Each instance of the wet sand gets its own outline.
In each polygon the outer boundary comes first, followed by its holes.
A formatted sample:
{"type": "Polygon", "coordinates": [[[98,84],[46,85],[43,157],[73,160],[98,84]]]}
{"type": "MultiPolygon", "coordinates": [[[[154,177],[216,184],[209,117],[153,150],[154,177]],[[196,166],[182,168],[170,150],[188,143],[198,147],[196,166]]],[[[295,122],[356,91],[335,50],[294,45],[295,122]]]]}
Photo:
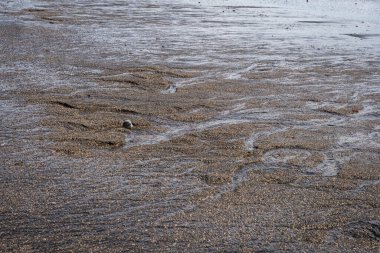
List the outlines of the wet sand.
{"type": "Polygon", "coordinates": [[[0,20],[0,159],[1,163],[0,252],[61,252],[76,251],[109,252],[143,251],[162,252],[295,252],[378,252],[380,244],[380,38],[378,12],[380,5],[377,1],[321,1],[317,3],[301,1],[216,1],[212,3],[156,1],[137,3],[133,1],[82,1],[66,3],[47,1],[24,1],[1,3],[0,20]],[[133,129],[123,127],[124,120],[132,120],[133,129]]]}

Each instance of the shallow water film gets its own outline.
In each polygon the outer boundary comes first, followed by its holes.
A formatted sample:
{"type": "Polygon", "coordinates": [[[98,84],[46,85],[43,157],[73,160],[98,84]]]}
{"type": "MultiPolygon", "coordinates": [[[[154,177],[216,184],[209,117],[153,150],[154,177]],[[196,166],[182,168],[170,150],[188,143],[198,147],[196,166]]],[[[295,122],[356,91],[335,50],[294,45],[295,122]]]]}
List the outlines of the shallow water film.
{"type": "Polygon", "coordinates": [[[2,0],[0,7],[0,252],[324,252],[379,252],[380,242],[380,1],[370,0],[287,0],[199,0],[157,1],[85,0],[2,0]]]}

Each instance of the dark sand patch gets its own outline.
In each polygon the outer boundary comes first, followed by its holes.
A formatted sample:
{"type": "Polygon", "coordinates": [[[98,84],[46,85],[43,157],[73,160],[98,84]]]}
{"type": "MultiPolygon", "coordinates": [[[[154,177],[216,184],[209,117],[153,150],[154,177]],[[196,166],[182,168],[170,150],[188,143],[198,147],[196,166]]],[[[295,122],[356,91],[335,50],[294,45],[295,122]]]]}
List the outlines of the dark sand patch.
{"type": "Polygon", "coordinates": [[[345,35],[357,38],[363,39],[367,39],[372,37],[376,37],[380,36],[380,34],[362,34],[352,33],[350,34],[343,34],[345,35]]]}

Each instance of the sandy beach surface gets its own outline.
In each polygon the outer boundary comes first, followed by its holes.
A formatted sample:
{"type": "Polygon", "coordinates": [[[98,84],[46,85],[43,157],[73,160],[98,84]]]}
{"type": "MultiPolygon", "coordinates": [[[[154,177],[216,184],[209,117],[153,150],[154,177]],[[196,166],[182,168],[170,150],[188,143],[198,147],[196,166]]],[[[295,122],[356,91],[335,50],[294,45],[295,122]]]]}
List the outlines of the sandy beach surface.
{"type": "Polygon", "coordinates": [[[0,1],[0,252],[379,252],[380,236],[380,2],[373,0],[344,1],[340,0],[272,0],[156,1],[88,0],[51,1],[47,0],[0,1]],[[127,119],[133,123],[133,129],[126,123],[127,119]]]}

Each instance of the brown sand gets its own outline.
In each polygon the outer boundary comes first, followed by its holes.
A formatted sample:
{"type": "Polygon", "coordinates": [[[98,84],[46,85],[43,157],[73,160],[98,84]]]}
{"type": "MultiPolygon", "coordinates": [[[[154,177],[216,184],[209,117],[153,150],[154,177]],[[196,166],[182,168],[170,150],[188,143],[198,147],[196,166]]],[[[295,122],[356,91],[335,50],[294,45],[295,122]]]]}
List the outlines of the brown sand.
{"type": "Polygon", "coordinates": [[[28,9],[12,15],[19,17],[29,13],[37,20],[61,25],[65,28],[56,30],[39,25],[28,26],[13,24],[0,27],[0,40],[13,49],[0,59],[9,63],[29,62],[48,70],[44,73],[17,70],[0,73],[0,79],[11,88],[0,96],[2,103],[11,107],[2,123],[2,138],[8,141],[1,148],[0,252],[85,251],[103,252],[152,251],[295,252],[377,252],[380,243],[379,196],[379,142],[373,134],[380,123],[379,117],[362,116],[369,100],[379,102],[380,94],[362,94],[352,103],[353,89],[346,88],[373,79],[380,74],[378,66],[372,68],[364,66],[332,67],[320,60],[314,67],[252,70],[236,81],[217,78],[199,80],[192,85],[180,87],[172,94],[162,93],[178,80],[185,81],[203,75],[202,69],[148,63],[138,66],[116,60],[101,60],[101,52],[88,57],[69,53],[70,45],[75,45],[77,38],[66,25],[82,25],[87,22],[54,11],[28,9]],[[132,130],[124,129],[122,123],[129,118],[135,126],[132,130]],[[63,85],[50,85],[50,75],[59,80],[65,80],[63,85]],[[71,72],[67,72],[71,65],[77,67],[71,72]],[[101,72],[91,72],[87,69],[97,69],[101,72]]]}

